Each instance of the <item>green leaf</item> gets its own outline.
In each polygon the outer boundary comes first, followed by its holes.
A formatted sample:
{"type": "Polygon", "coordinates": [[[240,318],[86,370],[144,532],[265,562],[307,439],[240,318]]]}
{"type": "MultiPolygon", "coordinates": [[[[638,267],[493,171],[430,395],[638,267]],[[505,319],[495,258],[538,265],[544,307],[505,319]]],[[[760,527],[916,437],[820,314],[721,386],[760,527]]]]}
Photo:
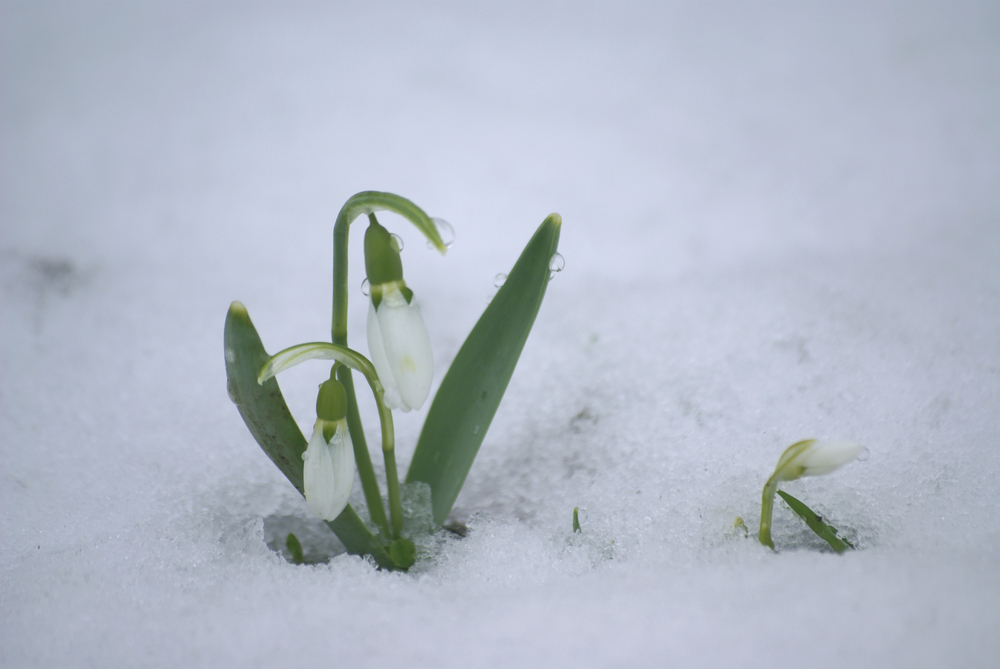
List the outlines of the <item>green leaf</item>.
{"type": "MultiPolygon", "coordinates": [[[[307,443],[288,409],[276,380],[271,378],[259,385],[257,381],[258,374],[269,358],[244,306],[238,302],[233,302],[227,315],[224,338],[228,390],[250,432],[264,451],[300,493],[304,495],[302,454],[307,447],[307,443]]],[[[351,554],[371,554],[381,567],[389,569],[399,568],[349,504],[336,519],[327,523],[351,554]]]]}
{"type": "Polygon", "coordinates": [[[572,528],[575,533],[579,533],[582,531],[579,519],[578,511],[580,510],[576,506],[573,511],[572,522],[572,528]]]}
{"type": "Polygon", "coordinates": [[[227,379],[229,393],[251,433],[268,456],[300,493],[304,492],[302,475],[303,469],[302,455],[308,445],[289,411],[276,381],[272,378],[260,385],[257,384],[258,373],[269,358],[244,306],[238,302],[233,302],[227,316],[224,336],[227,379]]]}
{"type": "Polygon", "coordinates": [[[286,540],[286,545],[293,559],[296,564],[302,564],[303,560],[303,550],[300,542],[294,533],[288,533],[286,540]]]}
{"type": "Polygon", "coordinates": [[[783,491],[778,489],[777,493],[789,506],[815,533],[823,539],[839,554],[854,548],[853,545],[837,536],[837,530],[823,521],[821,517],[811,510],[805,504],[783,491]]]}
{"type": "Polygon", "coordinates": [[[561,224],[559,214],[552,214],[541,224],[457,354],[442,382],[428,413],[405,482],[423,481],[431,485],[434,522],[443,524],[456,500],[510,380],[543,298],[550,278],[549,264],[557,248],[561,224]]]}

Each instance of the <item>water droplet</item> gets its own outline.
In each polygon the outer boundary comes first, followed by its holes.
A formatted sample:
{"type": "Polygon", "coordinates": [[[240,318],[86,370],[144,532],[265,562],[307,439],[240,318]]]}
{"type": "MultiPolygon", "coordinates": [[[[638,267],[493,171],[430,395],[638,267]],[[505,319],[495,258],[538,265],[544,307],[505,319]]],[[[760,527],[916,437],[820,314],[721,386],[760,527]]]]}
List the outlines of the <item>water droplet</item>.
{"type": "MultiPolygon", "coordinates": [[[[440,237],[446,248],[450,248],[454,244],[455,238],[454,228],[448,222],[443,219],[435,217],[431,219],[434,223],[440,237]]],[[[434,248],[434,245],[429,241],[427,242],[428,248],[434,248]]]]}
{"type": "Polygon", "coordinates": [[[473,429],[473,434],[477,434],[479,430],[480,425],[476,425],[473,429]]]}
{"type": "Polygon", "coordinates": [[[239,406],[239,403],[236,392],[235,387],[231,379],[227,379],[227,392],[231,401],[235,404],[239,406]]]}
{"type": "Polygon", "coordinates": [[[507,278],[507,273],[498,273],[495,277],[494,282],[495,288],[499,288],[503,285],[507,278]]]}
{"type": "Polygon", "coordinates": [[[552,274],[560,272],[564,269],[565,265],[565,261],[563,257],[557,251],[552,257],[550,261],[549,268],[552,274]]]}
{"type": "Polygon", "coordinates": [[[870,452],[868,448],[862,447],[861,451],[857,457],[857,460],[862,461],[867,461],[870,457],[870,452]]]}
{"type": "Polygon", "coordinates": [[[578,518],[581,525],[587,521],[588,515],[586,509],[582,507],[578,507],[578,518]]]}
{"type": "Polygon", "coordinates": [[[234,363],[236,359],[235,352],[230,346],[225,349],[225,357],[226,361],[230,363],[234,363]]]}
{"type": "Polygon", "coordinates": [[[361,286],[361,290],[362,294],[366,297],[370,295],[370,285],[369,281],[366,277],[362,282],[361,286]]]}
{"type": "Polygon", "coordinates": [[[392,233],[391,236],[390,243],[394,250],[398,253],[402,252],[404,247],[404,243],[402,239],[398,234],[392,233]]]}

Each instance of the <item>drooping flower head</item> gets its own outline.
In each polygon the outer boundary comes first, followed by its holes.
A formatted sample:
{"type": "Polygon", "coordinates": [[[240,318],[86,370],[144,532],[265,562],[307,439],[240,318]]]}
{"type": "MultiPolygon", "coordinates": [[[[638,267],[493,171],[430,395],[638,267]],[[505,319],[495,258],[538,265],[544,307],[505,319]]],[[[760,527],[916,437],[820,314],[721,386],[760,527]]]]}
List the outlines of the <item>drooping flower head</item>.
{"type": "Polygon", "coordinates": [[[353,486],[355,467],[354,451],[346,421],[347,399],[344,387],[331,373],[331,379],[321,384],[317,400],[317,419],[307,449],[303,454],[304,466],[303,472],[305,495],[308,505],[313,512],[325,520],[331,521],[337,518],[346,506],[353,486]]]}
{"type": "Polygon", "coordinates": [[[389,408],[407,411],[420,408],[428,396],[433,374],[433,358],[429,338],[418,308],[413,303],[413,294],[403,279],[398,245],[386,229],[370,215],[371,224],[365,234],[365,259],[371,299],[367,324],[367,332],[370,356],[384,390],[384,401],[389,408]]]}
{"type": "Polygon", "coordinates": [[[816,476],[830,473],[857,459],[865,453],[866,449],[858,443],[849,441],[833,441],[820,444],[815,440],[805,440],[792,445],[783,453],[774,471],[773,478],[777,481],[792,481],[804,476],[816,476]]]}

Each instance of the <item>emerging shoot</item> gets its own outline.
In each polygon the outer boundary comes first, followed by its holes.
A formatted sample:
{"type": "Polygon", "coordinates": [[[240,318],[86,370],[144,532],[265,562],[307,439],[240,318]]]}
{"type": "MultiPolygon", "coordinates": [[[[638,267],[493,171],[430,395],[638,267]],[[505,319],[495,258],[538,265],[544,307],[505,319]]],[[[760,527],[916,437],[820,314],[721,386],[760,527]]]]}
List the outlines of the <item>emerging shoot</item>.
{"type": "Polygon", "coordinates": [[[794,480],[806,476],[816,476],[830,473],[866,454],[867,450],[858,443],[847,441],[836,441],[817,444],[816,440],[804,440],[791,445],[781,456],[774,471],[763,489],[759,539],[762,544],[774,549],[770,531],[774,498],[780,482],[794,480]]]}

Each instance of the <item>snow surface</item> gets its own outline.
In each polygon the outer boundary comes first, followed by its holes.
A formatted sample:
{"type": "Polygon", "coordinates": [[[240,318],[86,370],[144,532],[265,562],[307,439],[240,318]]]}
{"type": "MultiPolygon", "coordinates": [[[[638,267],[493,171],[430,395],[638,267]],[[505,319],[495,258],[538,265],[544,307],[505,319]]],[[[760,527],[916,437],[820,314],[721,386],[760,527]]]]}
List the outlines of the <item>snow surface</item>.
{"type": "MultiPolygon", "coordinates": [[[[6,667],[437,666],[994,666],[1000,651],[1000,270],[1000,12],[996,3],[507,3],[214,5],[178,3],[69,4],[6,2],[0,8],[0,565],[0,664],[6,667]],[[552,210],[562,214],[565,270],[554,277],[514,378],[454,511],[471,529],[466,539],[438,535],[410,574],[382,573],[342,549],[250,437],[226,392],[221,329],[230,300],[245,303],[269,351],[328,337],[332,220],[347,197],[367,188],[399,193],[456,226],[457,244],[442,258],[391,215],[382,222],[403,236],[407,278],[419,298],[438,360],[435,383],[534,229],[552,210]],[[775,554],[754,541],[762,486],[785,446],[809,437],[859,440],[872,456],[833,475],[784,485],[856,540],[860,551],[836,556],[779,502],[775,506],[775,554]],[[281,553],[286,532],[298,533],[314,566],[293,566],[281,553]],[[574,506],[585,509],[582,535],[570,533],[574,506]],[[747,520],[749,540],[733,524],[737,515],[747,520]]],[[[323,365],[311,362],[280,377],[291,407],[307,430],[323,365]]],[[[360,239],[352,249],[351,341],[365,351],[360,239]]],[[[401,469],[409,460],[425,410],[395,417],[401,469]]]]}

